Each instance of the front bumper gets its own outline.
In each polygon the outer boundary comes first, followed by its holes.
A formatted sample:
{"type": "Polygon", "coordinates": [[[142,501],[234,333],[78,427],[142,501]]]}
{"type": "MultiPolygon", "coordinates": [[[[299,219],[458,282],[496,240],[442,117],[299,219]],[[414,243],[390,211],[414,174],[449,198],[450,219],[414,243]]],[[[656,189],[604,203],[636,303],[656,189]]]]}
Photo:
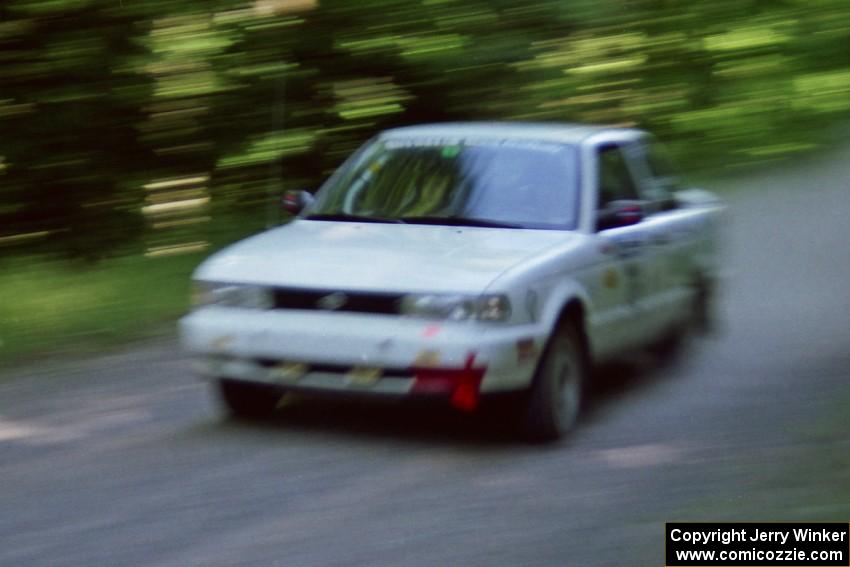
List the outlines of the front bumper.
{"type": "Polygon", "coordinates": [[[213,306],[199,309],[180,320],[180,336],[185,348],[199,356],[195,366],[201,374],[211,378],[229,378],[277,385],[297,390],[403,396],[429,393],[425,378],[433,386],[455,379],[462,382],[477,379],[476,392],[491,393],[522,389],[529,385],[546,337],[537,327],[484,324],[476,322],[440,322],[386,315],[297,310],[261,311],[213,306]]]}

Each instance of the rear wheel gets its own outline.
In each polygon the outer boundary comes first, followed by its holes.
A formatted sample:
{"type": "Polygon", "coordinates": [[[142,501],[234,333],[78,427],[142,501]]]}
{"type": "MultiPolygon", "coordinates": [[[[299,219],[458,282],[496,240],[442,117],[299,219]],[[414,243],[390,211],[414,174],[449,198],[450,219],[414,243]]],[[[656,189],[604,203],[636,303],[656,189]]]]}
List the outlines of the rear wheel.
{"type": "Polygon", "coordinates": [[[683,318],[668,329],[656,340],[647,347],[650,352],[663,358],[673,358],[679,354],[690,335],[706,335],[711,333],[715,322],[713,298],[711,285],[701,279],[693,284],[692,297],[683,318]]]}
{"type": "Polygon", "coordinates": [[[716,320],[714,301],[714,294],[711,284],[706,281],[700,281],[695,287],[695,294],[693,299],[691,317],[691,325],[694,330],[702,334],[708,334],[715,328],[716,320]]]}
{"type": "Polygon", "coordinates": [[[218,391],[219,397],[223,404],[232,415],[240,417],[257,418],[267,417],[273,413],[282,397],[281,393],[270,387],[264,385],[224,379],[219,379],[218,384],[218,391]]]}
{"type": "Polygon", "coordinates": [[[587,371],[586,353],[578,326],[572,321],[560,323],[550,338],[538,367],[525,403],[523,419],[523,428],[527,437],[533,440],[548,441],[559,439],[574,429],[582,409],[587,371]]]}

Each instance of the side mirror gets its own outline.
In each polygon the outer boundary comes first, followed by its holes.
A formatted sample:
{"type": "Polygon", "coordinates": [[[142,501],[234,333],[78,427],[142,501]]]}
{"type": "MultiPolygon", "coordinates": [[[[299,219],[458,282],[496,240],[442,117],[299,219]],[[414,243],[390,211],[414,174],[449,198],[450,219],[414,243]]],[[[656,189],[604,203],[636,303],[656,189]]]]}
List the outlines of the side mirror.
{"type": "Polygon", "coordinates": [[[313,196],[309,192],[302,190],[288,190],[283,195],[281,202],[283,210],[293,215],[297,215],[308,206],[312,204],[314,200],[313,196]]]}
{"type": "Polygon", "coordinates": [[[636,224],[642,221],[644,217],[644,212],[643,205],[640,201],[632,200],[616,200],[607,204],[605,208],[598,213],[597,218],[597,230],[602,230],[632,225],[636,224]]]}

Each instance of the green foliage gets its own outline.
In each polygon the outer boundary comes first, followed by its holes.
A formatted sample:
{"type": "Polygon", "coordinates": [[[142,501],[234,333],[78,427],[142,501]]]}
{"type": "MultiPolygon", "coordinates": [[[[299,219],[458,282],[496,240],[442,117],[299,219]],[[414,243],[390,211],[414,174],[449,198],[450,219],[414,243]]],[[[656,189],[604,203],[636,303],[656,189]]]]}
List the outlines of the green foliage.
{"type": "Polygon", "coordinates": [[[0,294],[16,300],[0,302],[0,360],[7,362],[40,352],[70,349],[83,345],[104,346],[148,333],[152,327],[170,321],[186,311],[188,305],[190,273],[199,260],[199,254],[164,258],[127,257],[106,260],[93,269],[83,269],[78,265],[55,262],[45,262],[29,257],[22,257],[0,264],[0,294]]]}
{"type": "Polygon", "coordinates": [[[141,250],[162,244],[208,240],[222,214],[259,214],[283,188],[315,187],[354,149],[381,129],[401,124],[451,120],[529,120],[632,124],[656,131],[686,168],[731,168],[770,163],[819,146],[821,128],[850,112],[850,14],[843,0],[699,0],[631,0],[614,4],[587,0],[321,0],[217,0],[210,2],[143,0],[9,0],[0,6],[0,138],[0,245],[6,250],[44,249],[79,258],[100,259],[111,250],[141,250]]]}
{"type": "Polygon", "coordinates": [[[103,253],[105,243],[130,239],[142,229],[138,216],[138,183],[143,177],[141,168],[147,152],[133,127],[143,114],[138,102],[147,95],[146,78],[128,69],[125,61],[142,53],[131,39],[143,31],[137,22],[110,9],[106,3],[21,0],[9,0],[0,9],[0,54],[0,123],[3,133],[0,150],[4,165],[2,202],[11,208],[0,211],[0,236],[39,232],[49,236],[46,243],[71,255],[93,258],[103,253]]]}

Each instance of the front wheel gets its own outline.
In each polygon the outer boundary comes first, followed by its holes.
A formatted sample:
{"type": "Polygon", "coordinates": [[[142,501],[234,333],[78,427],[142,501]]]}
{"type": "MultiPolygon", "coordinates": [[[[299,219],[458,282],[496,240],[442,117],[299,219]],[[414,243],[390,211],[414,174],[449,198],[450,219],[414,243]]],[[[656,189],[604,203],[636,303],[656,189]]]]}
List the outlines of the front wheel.
{"type": "Polygon", "coordinates": [[[218,384],[218,394],[222,403],[233,416],[248,418],[259,418],[266,417],[272,414],[281,398],[281,394],[268,386],[225,379],[219,379],[218,384]]]}
{"type": "Polygon", "coordinates": [[[525,403],[523,419],[523,429],[528,438],[539,441],[551,441],[563,437],[574,429],[582,409],[587,371],[586,351],[579,330],[574,322],[564,322],[559,325],[550,338],[538,367],[525,403]]]}

